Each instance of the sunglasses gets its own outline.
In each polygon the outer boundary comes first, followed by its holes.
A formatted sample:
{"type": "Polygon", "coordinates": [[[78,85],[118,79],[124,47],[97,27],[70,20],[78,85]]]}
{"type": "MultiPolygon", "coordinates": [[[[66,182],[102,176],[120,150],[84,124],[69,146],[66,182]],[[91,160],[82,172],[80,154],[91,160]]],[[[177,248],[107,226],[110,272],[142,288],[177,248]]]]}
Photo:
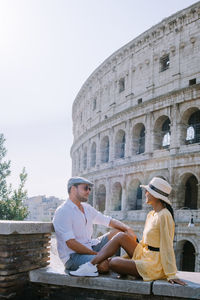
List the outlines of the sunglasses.
{"type": "MultiPolygon", "coordinates": [[[[91,191],[91,187],[87,186],[85,186],[82,188],[86,191],[89,191],[87,190],[91,191]]],[[[74,185],[74,186],[78,187],[80,185],[78,184],[74,185]]]]}
{"type": "Polygon", "coordinates": [[[89,191],[87,190],[91,191],[91,187],[87,186],[85,186],[82,188],[86,191],[89,191]]]}

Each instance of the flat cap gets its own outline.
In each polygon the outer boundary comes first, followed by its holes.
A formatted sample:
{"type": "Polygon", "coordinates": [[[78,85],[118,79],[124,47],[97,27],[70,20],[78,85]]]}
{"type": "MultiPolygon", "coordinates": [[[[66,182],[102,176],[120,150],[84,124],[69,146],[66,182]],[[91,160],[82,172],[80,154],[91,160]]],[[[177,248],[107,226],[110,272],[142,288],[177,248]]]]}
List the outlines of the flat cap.
{"type": "Polygon", "coordinates": [[[81,177],[71,177],[68,182],[68,190],[73,186],[79,184],[87,184],[91,186],[93,186],[93,183],[88,180],[88,179],[81,177]]]}

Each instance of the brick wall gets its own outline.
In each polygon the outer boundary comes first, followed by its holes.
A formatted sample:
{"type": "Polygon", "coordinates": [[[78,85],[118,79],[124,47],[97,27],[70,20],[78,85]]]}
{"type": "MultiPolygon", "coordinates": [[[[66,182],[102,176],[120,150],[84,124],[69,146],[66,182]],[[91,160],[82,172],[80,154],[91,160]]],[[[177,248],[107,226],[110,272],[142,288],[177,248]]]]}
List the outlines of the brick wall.
{"type": "Polygon", "coordinates": [[[28,222],[0,221],[0,298],[11,298],[21,294],[25,289],[28,282],[28,272],[31,270],[47,266],[49,264],[50,256],[50,240],[52,227],[51,223],[28,222]]]}

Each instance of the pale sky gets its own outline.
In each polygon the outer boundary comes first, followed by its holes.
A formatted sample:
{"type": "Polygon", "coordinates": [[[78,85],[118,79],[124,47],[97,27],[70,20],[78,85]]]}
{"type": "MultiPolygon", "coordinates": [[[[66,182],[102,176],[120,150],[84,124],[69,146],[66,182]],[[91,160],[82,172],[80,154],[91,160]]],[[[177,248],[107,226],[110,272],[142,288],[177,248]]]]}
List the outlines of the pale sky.
{"type": "Polygon", "coordinates": [[[4,134],[6,141],[5,145],[8,150],[7,159],[12,160],[10,181],[16,188],[18,183],[18,176],[24,166],[27,170],[28,178],[26,185],[29,197],[39,195],[54,196],[62,198],[66,198],[67,193],[66,188],[67,181],[71,174],[71,167],[70,148],[73,142],[71,112],[72,104],[83,83],[98,66],[109,56],[118,49],[163,19],[197,2],[190,0],[170,0],[166,1],[158,0],[60,0],[0,0],[0,132],[4,134]]]}

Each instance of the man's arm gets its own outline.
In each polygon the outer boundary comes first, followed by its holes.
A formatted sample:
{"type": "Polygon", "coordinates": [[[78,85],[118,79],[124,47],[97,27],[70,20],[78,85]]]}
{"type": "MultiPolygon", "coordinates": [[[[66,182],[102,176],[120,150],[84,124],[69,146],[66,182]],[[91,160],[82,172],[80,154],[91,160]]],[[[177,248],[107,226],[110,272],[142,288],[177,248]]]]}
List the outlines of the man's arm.
{"type": "Polygon", "coordinates": [[[67,241],[66,242],[67,246],[71,249],[77,253],[82,254],[86,254],[95,255],[98,253],[88,248],[76,240],[75,239],[71,239],[67,241]]]}
{"type": "Polygon", "coordinates": [[[120,221],[115,219],[111,219],[109,225],[109,227],[111,227],[119,230],[125,232],[129,229],[131,228],[120,221]]]}
{"type": "Polygon", "coordinates": [[[125,232],[129,235],[136,240],[137,238],[137,237],[134,232],[133,229],[132,229],[127,225],[118,220],[114,219],[111,219],[110,224],[109,222],[109,227],[111,227],[119,230],[123,232],[125,232]]]}

